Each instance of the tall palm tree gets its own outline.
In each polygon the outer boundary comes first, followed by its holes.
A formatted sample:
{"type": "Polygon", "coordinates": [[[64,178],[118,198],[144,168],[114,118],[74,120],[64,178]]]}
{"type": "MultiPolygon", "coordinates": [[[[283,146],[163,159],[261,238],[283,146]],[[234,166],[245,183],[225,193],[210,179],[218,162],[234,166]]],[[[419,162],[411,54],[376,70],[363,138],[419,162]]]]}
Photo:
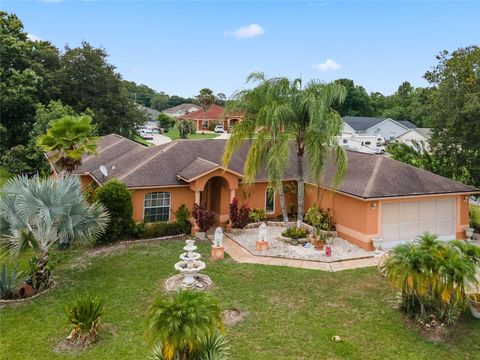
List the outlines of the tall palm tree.
{"type": "Polygon", "coordinates": [[[86,154],[96,154],[96,139],[94,135],[94,128],[91,117],[87,115],[79,116],[65,116],[62,118],[51,122],[46,134],[39,137],[36,144],[45,151],[51,153],[50,160],[54,163],[56,168],[62,173],[72,173],[81,163],[82,156],[86,154]]]}
{"type": "Polygon", "coordinates": [[[272,159],[272,164],[266,168],[277,183],[280,182],[291,155],[291,150],[287,139],[294,139],[297,161],[298,215],[297,220],[300,225],[303,221],[305,188],[304,171],[304,157],[307,156],[307,170],[318,186],[322,183],[325,167],[330,158],[338,165],[331,184],[336,187],[346,172],[347,156],[336,140],[336,136],[341,133],[342,121],[339,114],[332,108],[333,104],[343,102],[346,95],[346,89],[339,84],[333,83],[327,84],[311,80],[304,88],[301,79],[290,80],[284,77],[268,79],[261,73],[252,73],[246,81],[259,83],[255,88],[238,92],[227,106],[227,111],[240,111],[244,113],[244,121],[236,125],[228,142],[223,160],[226,166],[233,154],[247,138],[252,138],[252,144],[263,142],[270,143],[264,146],[257,145],[250,148],[245,165],[245,172],[259,167],[265,157],[272,159]],[[252,154],[259,149],[266,149],[264,157],[252,154]],[[261,136],[262,128],[266,135],[261,136]]]}
{"type": "Polygon", "coordinates": [[[223,332],[223,322],[220,307],[217,299],[212,295],[208,293],[182,290],[176,293],[171,297],[162,296],[156,299],[149,311],[147,335],[153,344],[159,344],[163,352],[163,356],[166,360],[179,359],[183,360],[194,359],[204,348],[206,338],[214,337],[216,333],[223,332]]]}
{"type": "Polygon", "coordinates": [[[16,255],[29,246],[35,252],[36,272],[31,276],[37,290],[48,285],[50,280],[50,270],[48,266],[49,253],[52,246],[68,238],[71,241],[92,241],[99,237],[105,230],[109,220],[108,214],[102,204],[96,203],[89,205],[80,190],[80,182],[78,177],[70,175],[57,179],[50,178],[42,179],[38,177],[30,179],[24,176],[18,176],[9,180],[4,186],[0,195],[0,229],[3,243],[9,248],[11,255],[16,255]]]}

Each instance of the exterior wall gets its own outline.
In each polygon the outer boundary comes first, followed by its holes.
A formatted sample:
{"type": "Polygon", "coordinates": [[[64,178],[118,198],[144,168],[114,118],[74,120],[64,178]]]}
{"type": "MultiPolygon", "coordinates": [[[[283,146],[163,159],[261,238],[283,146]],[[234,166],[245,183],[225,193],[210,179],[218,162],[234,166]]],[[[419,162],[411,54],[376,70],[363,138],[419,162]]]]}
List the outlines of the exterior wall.
{"type": "Polygon", "coordinates": [[[83,189],[89,185],[90,183],[94,182],[93,178],[89,175],[80,175],[80,180],[81,188],[83,189]]]}
{"type": "Polygon", "coordinates": [[[143,222],[144,218],[144,199],[146,194],[152,192],[171,192],[171,200],[170,221],[175,221],[174,212],[184,203],[190,211],[192,209],[195,198],[195,193],[187,186],[182,187],[158,188],[137,189],[132,190],[133,218],[135,222],[143,222]]]}
{"type": "Polygon", "coordinates": [[[387,120],[377,125],[363,133],[366,135],[371,135],[375,136],[378,133],[382,135],[385,140],[389,141],[392,135],[395,139],[408,130],[404,127],[391,120],[387,120]],[[377,129],[381,129],[378,131],[377,133],[377,129]]]}
{"type": "Polygon", "coordinates": [[[408,131],[397,138],[398,141],[407,144],[405,145],[413,146],[413,141],[419,142],[423,141],[426,145],[427,151],[428,149],[428,141],[425,137],[414,130],[413,129],[409,131],[408,131]]]}

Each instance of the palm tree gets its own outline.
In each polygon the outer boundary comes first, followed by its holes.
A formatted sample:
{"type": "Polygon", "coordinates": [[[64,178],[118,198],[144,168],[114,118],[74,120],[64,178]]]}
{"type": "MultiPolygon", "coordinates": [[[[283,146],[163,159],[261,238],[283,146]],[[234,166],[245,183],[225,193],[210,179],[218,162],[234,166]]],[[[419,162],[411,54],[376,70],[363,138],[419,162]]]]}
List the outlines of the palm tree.
{"type": "Polygon", "coordinates": [[[39,137],[36,144],[45,151],[51,153],[50,160],[54,163],[56,168],[62,173],[69,173],[74,171],[81,163],[82,156],[86,154],[96,154],[96,139],[94,136],[94,128],[92,124],[92,118],[87,115],[79,116],[65,116],[60,119],[51,122],[46,134],[39,137]]]}
{"type": "Polygon", "coordinates": [[[204,349],[205,339],[213,337],[219,332],[223,333],[223,323],[221,311],[217,299],[208,293],[182,290],[176,293],[171,297],[164,296],[157,298],[149,310],[148,326],[147,335],[153,344],[160,346],[164,359],[168,360],[177,359],[187,360],[196,358],[200,352],[204,349]]]}
{"type": "Polygon", "coordinates": [[[189,134],[195,134],[196,130],[194,122],[189,120],[178,120],[176,125],[181,139],[187,139],[189,134]]]}
{"type": "Polygon", "coordinates": [[[98,203],[88,204],[80,190],[80,182],[78,177],[69,175],[58,179],[49,178],[43,179],[37,177],[30,179],[24,176],[18,176],[9,180],[4,186],[0,198],[0,230],[2,234],[2,240],[10,250],[11,255],[17,255],[24,249],[30,247],[35,254],[34,262],[36,271],[31,276],[37,290],[49,285],[50,279],[50,270],[48,266],[49,252],[53,245],[65,240],[74,241],[92,241],[99,237],[105,230],[109,220],[108,214],[103,206],[98,203]]]}
{"type": "MultiPolygon", "coordinates": [[[[318,186],[322,183],[325,167],[329,159],[333,159],[337,166],[336,173],[331,182],[331,186],[337,186],[346,172],[347,158],[345,153],[336,140],[336,136],[341,133],[342,121],[339,115],[332,107],[335,103],[340,103],[344,101],[347,92],[344,87],[335,83],[326,84],[316,81],[310,81],[304,88],[301,79],[290,80],[284,77],[268,79],[261,73],[252,73],[246,80],[260,83],[255,88],[237,93],[231,103],[227,105],[227,111],[240,111],[244,113],[245,120],[236,126],[228,142],[224,157],[224,164],[228,165],[232,155],[246,139],[246,136],[253,138],[252,143],[263,141],[274,142],[277,146],[268,147],[269,158],[277,158],[278,165],[266,169],[275,172],[277,177],[275,181],[279,182],[278,175],[282,176],[290,157],[291,150],[286,140],[290,138],[294,139],[297,162],[298,204],[298,215],[297,220],[300,225],[303,221],[305,188],[304,181],[304,157],[306,153],[308,161],[307,166],[310,176],[318,186]],[[262,137],[255,134],[261,128],[272,135],[262,137]]],[[[252,155],[252,159],[259,160],[250,164],[247,157],[245,168],[251,168],[261,163],[262,157],[252,155]]]]}

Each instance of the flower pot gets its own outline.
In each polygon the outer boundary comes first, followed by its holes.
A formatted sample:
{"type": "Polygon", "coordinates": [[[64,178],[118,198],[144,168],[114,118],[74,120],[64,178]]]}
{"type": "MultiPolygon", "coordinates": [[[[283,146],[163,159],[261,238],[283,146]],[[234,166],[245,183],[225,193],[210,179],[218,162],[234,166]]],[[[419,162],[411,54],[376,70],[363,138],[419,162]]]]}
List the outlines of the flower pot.
{"type": "Polygon", "coordinates": [[[316,250],[323,250],[324,246],[324,242],[319,240],[315,241],[314,245],[316,250]]]}
{"type": "Polygon", "coordinates": [[[467,228],[465,229],[466,237],[470,240],[471,240],[474,234],[474,228],[467,228]]]}
{"type": "Polygon", "coordinates": [[[472,316],[478,319],[480,319],[480,294],[470,294],[469,297],[470,305],[470,309],[472,316]]]}

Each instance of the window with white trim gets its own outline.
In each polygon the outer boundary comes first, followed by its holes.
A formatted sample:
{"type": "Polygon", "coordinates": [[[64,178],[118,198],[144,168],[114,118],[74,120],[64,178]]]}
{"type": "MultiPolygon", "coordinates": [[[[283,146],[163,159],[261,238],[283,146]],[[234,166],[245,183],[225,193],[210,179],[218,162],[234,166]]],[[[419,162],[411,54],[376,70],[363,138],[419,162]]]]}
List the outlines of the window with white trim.
{"type": "Polygon", "coordinates": [[[269,214],[274,213],[275,209],[275,192],[274,188],[270,187],[268,187],[265,192],[265,213],[269,214]]]}
{"type": "Polygon", "coordinates": [[[168,192],[153,192],[145,195],[144,204],[144,221],[148,222],[169,221],[170,216],[171,200],[171,194],[168,192]]]}

